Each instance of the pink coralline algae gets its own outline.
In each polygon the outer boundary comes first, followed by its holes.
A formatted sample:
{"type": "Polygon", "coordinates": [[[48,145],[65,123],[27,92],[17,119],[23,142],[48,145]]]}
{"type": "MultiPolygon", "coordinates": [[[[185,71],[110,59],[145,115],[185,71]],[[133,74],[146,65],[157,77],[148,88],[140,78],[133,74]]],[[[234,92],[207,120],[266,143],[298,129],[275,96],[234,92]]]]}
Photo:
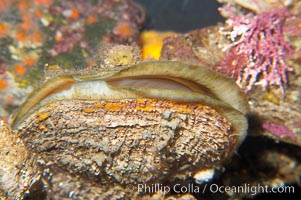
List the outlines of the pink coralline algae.
{"type": "Polygon", "coordinates": [[[265,123],[261,126],[265,129],[273,134],[278,137],[294,137],[295,135],[292,130],[291,130],[284,125],[280,125],[272,123],[265,123]]]}
{"type": "Polygon", "coordinates": [[[290,13],[285,8],[265,11],[256,15],[253,13],[249,13],[243,16],[238,16],[231,11],[230,6],[222,9],[227,12],[230,16],[226,23],[228,25],[221,30],[231,41],[231,44],[226,46],[223,51],[227,51],[225,59],[221,65],[217,67],[217,70],[232,75],[236,80],[239,85],[247,91],[251,90],[254,85],[262,85],[265,89],[270,85],[282,86],[287,83],[287,72],[294,69],[288,65],[285,60],[291,57],[296,52],[293,48],[285,39],[283,31],[284,29],[284,24],[287,18],[290,17],[290,13]]]}

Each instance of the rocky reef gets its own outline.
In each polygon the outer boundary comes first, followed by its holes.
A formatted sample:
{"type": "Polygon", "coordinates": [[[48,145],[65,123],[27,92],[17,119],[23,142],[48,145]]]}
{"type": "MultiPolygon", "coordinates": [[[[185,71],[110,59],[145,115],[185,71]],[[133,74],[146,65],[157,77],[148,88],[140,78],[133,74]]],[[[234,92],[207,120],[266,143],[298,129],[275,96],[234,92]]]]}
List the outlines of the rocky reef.
{"type": "Polygon", "coordinates": [[[35,0],[5,0],[0,3],[0,43],[1,47],[0,58],[0,117],[6,121],[8,116],[14,108],[20,106],[30,92],[39,85],[40,81],[44,79],[45,65],[51,66],[56,65],[65,70],[75,70],[85,67],[89,68],[93,66],[98,65],[101,59],[98,55],[103,43],[108,44],[119,44],[138,45],[138,39],[139,29],[144,17],[144,11],[139,5],[130,0],[122,1],[117,0],[109,1],[65,1],[49,0],[45,1],[35,0]]]}

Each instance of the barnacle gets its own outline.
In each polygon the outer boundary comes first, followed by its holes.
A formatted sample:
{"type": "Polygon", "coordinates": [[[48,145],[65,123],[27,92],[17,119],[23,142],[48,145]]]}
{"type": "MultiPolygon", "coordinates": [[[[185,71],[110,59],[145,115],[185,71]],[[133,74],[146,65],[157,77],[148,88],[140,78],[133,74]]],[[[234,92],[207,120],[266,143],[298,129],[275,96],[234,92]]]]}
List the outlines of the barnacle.
{"type": "MultiPolygon", "coordinates": [[[[38,157],[40,165],[45,169],[51,170],[52,178],[47,179],[53,186],[58,173],[70,173],[77,176],[78,181],[100,181],[103,188],[117,188],[115,192],[127,199],[133,197],[138,193],[117,192],[129,184],[137,185],[139,183],[147,184],[167,182],[194,177],[198,183],[206,180],[209,171],[212,178],[213,169],[231,156],[246,135],[247,121],[245,116],[248,111],[248,106],[245,96],[232,80],[205,67],[193,66],[175,62],[154,61],[141,63],[116,71],[103,71],[89,75],[68,75],[49,79],[41,89],[31,95],[20,109],[11,119],[12,128],[22,140],[30,152],[34,152],[38,157]]],[[[78,195],[84,193],[84,189],[72,188],[72,191],[78,195]]],[[[67,176],[59,176],[61,182],[67,181],[67,176]]],[[[52,190],[56,190],[54,185],[52,190]]]]}

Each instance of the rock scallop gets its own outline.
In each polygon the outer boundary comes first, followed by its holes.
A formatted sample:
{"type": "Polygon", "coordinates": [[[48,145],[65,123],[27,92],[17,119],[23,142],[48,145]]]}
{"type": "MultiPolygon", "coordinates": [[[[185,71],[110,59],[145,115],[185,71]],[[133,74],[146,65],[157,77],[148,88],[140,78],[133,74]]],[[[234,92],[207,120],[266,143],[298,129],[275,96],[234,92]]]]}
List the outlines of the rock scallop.
{"type": "Polygon", "coordinates": [[[98,182],[106,187],[116,184],[121,188],[129,185],[163,183],[194,177],[197,182],[203,182],[201,171],[216,168],[232,155],[245,137],[248,126],[246,116],[248,109],[248,104],[245,96],[232,80],[205,67],[193,66],[175,62],[150,61],[136,64],[117,71],[106,71],[96,72],[90,75],[67,75],[49,79],[40,89],[33,93],[18,111],[11,117],[11,123],[14,130],[29,150],[38,156],[39,165],[52,169],[52,174],[56,174],[55,169],[69,173],[87,181],[98,182]]]}

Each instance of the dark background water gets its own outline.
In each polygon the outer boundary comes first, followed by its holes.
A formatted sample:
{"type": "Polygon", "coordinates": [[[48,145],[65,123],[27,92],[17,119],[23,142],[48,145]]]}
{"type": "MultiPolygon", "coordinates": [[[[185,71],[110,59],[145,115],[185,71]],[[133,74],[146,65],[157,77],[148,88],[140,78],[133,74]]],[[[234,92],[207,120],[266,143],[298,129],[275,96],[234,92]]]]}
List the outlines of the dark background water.
{"type": "Polygon", "coordinates": [[[222,22],[224,18],[222,18],[217,10],[221,5],[215,0],[134,0],[141,4],[145,8],[147,16],[143,29],[151,29],[163,31],[168,31],[185,32],[203,27],[210,25],[214,25],[218,22],[222,22]]]}

